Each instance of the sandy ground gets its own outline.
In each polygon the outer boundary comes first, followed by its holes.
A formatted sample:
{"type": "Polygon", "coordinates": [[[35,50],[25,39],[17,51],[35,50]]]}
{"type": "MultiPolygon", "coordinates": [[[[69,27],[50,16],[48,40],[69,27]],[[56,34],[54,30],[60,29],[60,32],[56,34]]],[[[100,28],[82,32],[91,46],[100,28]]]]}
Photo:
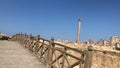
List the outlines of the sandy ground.
{"type": "Polygon", "coordinates": [[[18,44],[14,42],[6,41],[0,41],[0,68],[44,68],[44,65],[33,55],[21,46],[18,44]]]}

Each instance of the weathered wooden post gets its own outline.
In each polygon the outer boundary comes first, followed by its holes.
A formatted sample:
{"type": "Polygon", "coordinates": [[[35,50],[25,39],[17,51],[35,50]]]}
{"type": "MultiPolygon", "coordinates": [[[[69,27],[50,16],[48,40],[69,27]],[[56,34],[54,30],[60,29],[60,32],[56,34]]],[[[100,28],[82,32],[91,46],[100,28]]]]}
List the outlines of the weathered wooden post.
{"type": "Polygon", "coordinates": [[[14,41],[18,41],[18,40],[17,37],[18,39],[18,34],[16,34],[15,37],[14,41]]]}
{"type": "Polygon", "coordinates": [[[37,36],[37,41],[41,40],[40,39],[40,35],[37,36]]]}
{"type": "Polygon", "coordinates": [[[23,47],[27,39],[27,33],[24,34],[24,39],[22,43],[23,47]]]}
{"type": "Polygon", "coordinates": [[[61,64],[61,68],[64,68],[65,64],[65,58],[67,57],[66,54],[67,48],[65,46],[64,49],[63,56],[61,64]]]}
{"type": "Polygon", "coordinates": [[[14,41],[17,41],[18,43],[18,35],[20,34],[16,34],[16,37],[14,41]]]}
{"type": "Polygon", "coordinates": [[[53,49],[55,45],[54,42],[54,37],[52,37],[50,41],[50,45],[48,47],[48,54],[47,58],[48,56],[47,60],[48,58],[48,63],[50,66],[50,68],[53,68],[52,62],[53,58],[53,53],[54,49],[53,49]]]}
{"type": "Polygon", "coordinates": [[[93,51],[93,47],[92,46],[88,46],[88,49],[85,60],[85,64],[84,68],[91,68],[92,63],[93,51]]]}
{"type": "Polygon", "coordinates": [[[34,49],[36,55],[37,53],[38,52],[40,48],[39,43],[40,39],[40,35],[38,35],[36,39],[36,43],[33,47],[34,49]]]}
{"type": "Polygon", "coordinates": [[[29,38],[29,37],[26,33],[26,41],[24,41],[24,47],[28,47],[26,46],[29,38]]]}
{"type": "Polygon", "coordinates": [[[19,32],[18,37],[18,43],[20,43],[20,38],[21,34],[19,32]]]}
{"type": "Polygon", "coordinates": [[[24,36],[26,38],[27,33],[25,33],[24,36]]]}
{"type": "Polygon", "coordinates": [[[44,49],[44,44],[45,42],[44,39],[40,47],[41,48],[40,51],[40,58],[42,58],[42,54],[44,49]]]}
{"type": "Polygon", "coordinates": [[[32,34],[30,34],[29,38],[31,41],[32,37],[32,34]]]}
{"type": "Polygon", "coordinates": [[[20,34],[20,43],[22,46],[23,36],[22,31],[20,34]]]}
{"type": "Polygon", "coordinates": [[[24,36],[25,40],[27,39],[27,34],[26,32],[24,36]]]}
{"type": "Polygon", "coordinates": [[[28,50],[31,43],[32,35],[31,33],[28,37],[28,40],[26,44],[26,48],[27,46],[28,50]]]}

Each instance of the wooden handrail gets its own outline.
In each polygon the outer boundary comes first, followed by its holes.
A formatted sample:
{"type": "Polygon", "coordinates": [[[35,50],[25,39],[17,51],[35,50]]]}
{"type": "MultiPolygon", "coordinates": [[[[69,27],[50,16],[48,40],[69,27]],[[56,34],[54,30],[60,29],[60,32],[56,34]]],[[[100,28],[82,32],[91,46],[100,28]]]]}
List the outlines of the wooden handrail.
{"type": "Polygon", "coordinates": [[[51,40],[48,40],[40,37],[40,35],[36,36],[38,37],[33,37],[32,34],[30,35],[19,33],[17,34],[13,36],[12,36],[11,40],[13,41],[17,41],[18,42],[23,46],[27,48],[32,52],[35,54],[36,54],[37,57],[45,62],[46,62],[47,65],[45,65],[49,67],[47,68],[72,68],[76,66],[79,66],[81,68],[91,68],[92,56],[92,50],[89,51],[89,48],[88,51],[85,51],[74,48],[69,47],[65,45],[57,43],[54,42],[54,38],[51,38],[51,40]],[[69,52],[72,52],[70,51],[74,52],[73,54],[69,52]],[[77,54],[77,55],[74,54],[78,53],[77,54]],[[39,41],[42,40],[44,41],[39,41]],[[70,61],[71,60],[73,61],[70,61]]]}

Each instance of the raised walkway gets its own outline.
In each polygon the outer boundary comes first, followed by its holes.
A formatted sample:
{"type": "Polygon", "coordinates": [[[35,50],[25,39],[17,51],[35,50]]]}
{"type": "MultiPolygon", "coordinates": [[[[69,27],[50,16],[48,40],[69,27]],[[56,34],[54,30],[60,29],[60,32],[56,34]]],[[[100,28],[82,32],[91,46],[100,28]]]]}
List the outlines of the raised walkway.
{"type": "Polygon", "coordinates": [[[45,68],[43,63],[40,62],[37,58],[38,57],[36,57],[32,54],[26,49],[18,44],[14,42],[8,41],[0,41],[0,68],[45,68]]]}

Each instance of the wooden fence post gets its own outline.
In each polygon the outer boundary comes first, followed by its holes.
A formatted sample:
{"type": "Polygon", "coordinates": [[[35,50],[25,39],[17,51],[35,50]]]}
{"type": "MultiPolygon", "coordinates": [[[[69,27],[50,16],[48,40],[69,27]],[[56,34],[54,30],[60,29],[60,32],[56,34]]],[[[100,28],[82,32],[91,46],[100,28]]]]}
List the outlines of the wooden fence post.
{"type": "Polygon", "coordinates": [[[32,37],[32,34],[30,34],[29,38],[31,41],[32,37]]]}
{"type": "Polygon", "coordinates": [[[18,37],[18,41],[20,44],[20,39],[21,33],[19,33],[18,37]]]}
{"type": "Polygon", "coordinates": [[[37,36],[37,41],[41,40],[40,39],[40,35],[37,36]]]}
{"type": "Polygon", "coordinates": [[[85,63],[84,68],[91,68],[92,63],[93,51],[92,53],[93,47],[91,46],[89,46],[88,49],[85,60],[85,63]]]}
{"type": "Polygon", "coordinates": [[[40,35],[38,35],[36,41],[36,43],[33,47],[34,50],[33,50],[35,53],[36,55],[37,53],[40,49],[40,44],[39,46],[40,40],[40,35]]]}
{"type": "Polygon", "coordinates": [[[28,49],[30,49],[32,42],[33,44],[32,40],[33,42],[33,38],[32,34],[30,34],[30,38],[29,42],[27,46],[28,46],[28,49]]]}
{"type": "Polygon", "coordinates": [[[67,57],[66,54],[67,49],[68,48],[64,47],[63,58],[62,59],[61,68],[64,68],[65,62],[65,58],[67,57]]]}
{"type": "Polygon", "coordinates": [[[25,32],[22,44],[24,47],[24,44],[26,41],[27,32],[26,34],[25,32]]]}
{"type": "Polygon", "coordinates": [[[53,47],[55,46],[54,41],[54,37],[52,37],[50,41],[50,44],[48,50],[48,57],[47,55],[48,59],[48,63],[50,66],[50,68],[53,68],[52,62],[53,58],[53,50],[54,52],[53,47]]]}
{"type": "Polygon", "coordinates": [[[20,42],[21,46],[22,44],[23,38],[22,40],[23,36],[22,31],[20,34],[20,42]]]}

